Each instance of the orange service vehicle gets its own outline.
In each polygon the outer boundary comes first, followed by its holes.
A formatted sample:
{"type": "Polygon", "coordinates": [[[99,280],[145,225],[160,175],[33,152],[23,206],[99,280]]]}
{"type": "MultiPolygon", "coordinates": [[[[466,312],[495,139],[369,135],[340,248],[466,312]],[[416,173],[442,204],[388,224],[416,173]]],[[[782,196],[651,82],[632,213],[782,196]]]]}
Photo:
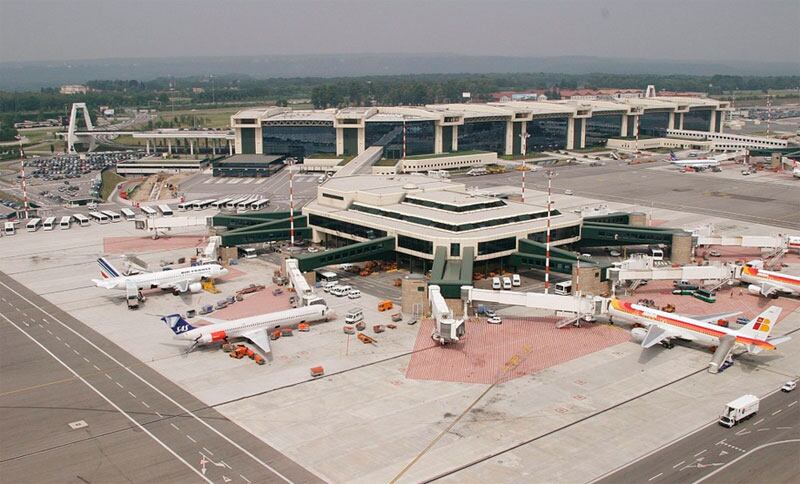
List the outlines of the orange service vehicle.
{"type": "Polygon", "coordinates": [[[378,311],[382,312],[385,311],[393,309],[393,302],[390,300],[383,300],[378,303],[378,311]]]}

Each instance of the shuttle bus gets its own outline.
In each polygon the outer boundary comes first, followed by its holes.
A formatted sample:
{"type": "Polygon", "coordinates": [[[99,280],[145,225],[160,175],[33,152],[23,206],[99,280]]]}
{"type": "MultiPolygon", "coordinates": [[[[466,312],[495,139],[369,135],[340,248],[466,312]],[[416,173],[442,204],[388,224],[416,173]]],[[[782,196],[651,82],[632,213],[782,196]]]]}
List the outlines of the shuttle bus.
{"type": "Polygon", "coordinates": [[[258,200],[258,196],[254,196],[245,199],[237,203],[236,208],[237,212],[242,212],[247,210],[250,206],[250,204],[258,200]]]}
{"type": "Polygon", "coordinates": [[[238,203],[250,197],[248,196],[243,196],[245,197],[240,197],[234,198],[227,202],[225,206],[226,208],[230,209],[234,209],[237,207],[238,203]]]}
{"type": "Polygon", "coordinates": [[[15,235],[16,231],[15,222],[5,222],[4,227],[4,235],[7,236],[15,235]]]}
{"type": "Polygon", "coordinates": [[[46,231],[50,231],[54,229],[55,219],[56,221],[55,217],[49,217],[44,221],[43,226],[43,230],[46,231]]]}
{"type": "Polygon", "coordinates": [[[112,223],[120,222],[121,218],[120,214],[110,210],[104,210],[100,212],[107,216],[112,223]]]}
{"type": "Polygon", "coordinates": [[[36,232],[41,226],[41,219],[39,218],[34,218],[30,220],[29,220],[27,224],[26,223],[26,228],[28,232],[36,232]]]}
{"type": "Polygon", "coordinates": [[[570,295],[572,292],[572,282],[571,280],[560,282],[555,284],[555,288],[554,293],[557,295],[570,295]]]}
{"type": "Polygon", "coordinates": [[[157,215],[157,211],[149,206],[144,206],[144,205],[140,207],[141,211],[147,216],[155,216],[157,215]]]}
{"type": "Polygon", "coordinates": [[[79,225],[79,226],[84,227],[90,225],[90,221],[89,218],[82,214],[74,214],[73,216],[75,220],[79,225]]]}
{"type": "Polygon", "coordinates": [[[122,208],[120,211],[127,221],[128,220],[132,220],[135,218],[135,214],[131,209],[127,208],[122,208]]]}
{"type": "Polygon", "coordinates": [[[174,215],[172,210],[169,206],[165,204],[162,204],[157,206],[158,210],[161,212],[162,216],[166,216],[165,217],[174,215]]]}
{"type": "Polygon", "coordinates": [[[215,199],[207,199],[203,200],[199,200],[194,202],[193,205],[193,209],[196,210],[203,210],[210,207],[215,201],[215,199]]]}
{"type": "Polygon", "coordinates": [[[195,201],[186,201],[178,204],[178,209],[179,211],[183,211],[192,210],[194,205],[195,201]]]}
{"type": "Polygon", "coordinates": [[[219,209],[224,208],[227,203],[232,199],[230,198],[223,198],[212,202],[211,207],[215,209],[219,209]]]}
{"type": "Polygon", "coordinates": [[[100,212],[99,212],[94,211],[89,213],[89,217],[97,223],[100,224],[104,224],[109,222],[109,220],[107,216],[100,212]]]}
{"type": "Polygon", "coordinates": [[[269,205],[269,199],[260,199],[251,203],[250,206],[251,210],[260,210],[264,208],[269,205]]]}
{"type": "Polygon", "coordinates": [[[61,230],[66,230],[70,229],[72,216],[70,215],[66,215],[68,216],[64,216],[60,219],[59,226],[61,230]]]}

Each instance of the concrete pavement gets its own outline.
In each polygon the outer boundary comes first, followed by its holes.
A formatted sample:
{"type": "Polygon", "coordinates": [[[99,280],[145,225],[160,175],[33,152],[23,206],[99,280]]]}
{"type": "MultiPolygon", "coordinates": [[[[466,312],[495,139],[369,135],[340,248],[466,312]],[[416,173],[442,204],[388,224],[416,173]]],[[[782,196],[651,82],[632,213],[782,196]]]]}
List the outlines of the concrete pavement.
{"type": "Polygon", "coordinates": [[[3,329],[3,347],[11,350],[3,358],[4,377],[0,401],[8,410],[2,419],[4,442],[0,467],[4,476],[12,481],[69,481],[80,475],[108,481],[124,478],[139,482],[315,482],[319,479],[278,452],[259,441],[89,328],[0,272],[0,325],[3,329]]]}
{"type": "Polygon", "coordinates": [[[798,392],[786,393],[778,392],[761,400],[759,413],[747,421],[729,429],[721,426],[714,422],[699,430],[596,481],[601,484],[609,484],[619,482],[640,482],[663,483],[694,482],[744,483],[760,482],[779,483],[797,482],[800,478],[800,408],[798,402],[798,392]]]}

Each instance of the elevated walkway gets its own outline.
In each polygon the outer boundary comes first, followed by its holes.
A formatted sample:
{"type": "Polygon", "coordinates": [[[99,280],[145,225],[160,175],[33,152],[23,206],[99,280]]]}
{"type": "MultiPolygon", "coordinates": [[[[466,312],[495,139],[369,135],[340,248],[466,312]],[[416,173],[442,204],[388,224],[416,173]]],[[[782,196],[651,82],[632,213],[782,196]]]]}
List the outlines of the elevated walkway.
{"type": "MultiPolygon", "coordinates": [[[[221,235],[222,244],[227,247],[245,244],[276,241],[283,241],[291,239],[291,224],[288,218],[286,219],[274,220],[232,230],[221,235]]],[[[308,224],[306,216],[295,217],[294,224],[295,238],[309,239],[312,235],[312,231],[308,224]]]]}
{"type": "Polygon", "coordinates": [[[215,215],[212,220],[213,226],[222,226],[230,229],[234,229],[252,226],[260,223],[283,219],[288,219],[290,214],[287,210],[280,212],[252,212],[233,215],[221,214],[215,215]]]}
{"type": "Polygon", "coordinates": [[[297,257],[299,270],[306,272],[329,265],[364,261],[377,259],[392,254],[395,249],[395,237],[389,236],[369,241],[357,243],[339,248],[326,250],[318,253],[310,253],[298,254],[297,257]]]}
{"type": "Polygon", "coordinates": [[[461,295],[462,300],[468,304],[475,302],[490,302],[500,304],[562,312],[572,313],[578,315],[601,315],[605,310],[606,298],[598,297],[582,297],[571,295],[567,296],[561,295],[530,292],[500,291],[479,289],[469,286],[462,288],[461,295]]]}
{"type": "MultiPolygon", "coordinates": [[[[519,267],[527,267],[541,270],[545,270],[546,262],[546,244],[530,240],[520,240],[518,247],[519,250],[511,255],[510,260],[512,266],[519,267]]],[[[556,247],[551,247],[550,270],[554,272],[571,275],[573,272],[573,266],[580,262],[582,267],[598,266],[596,262],[589,259],[576,256],[575,253],[556,247]]],[[[601,281],[606,281],[606,273],[605,268],[610,267],[609,265],[599,266],[601,268],[601,281]]]]}
{"type": "Polygon", "coordinates": [[[435,249],[433,268],[432,266],[430,285],[438,285],[441,289],[442,296],[448,298],[459,298],[461,294],[461,286],[470,286],[472,283],[474,260],[474,251],[473,247],[465,247],[462,251],[461,259],[447,259],[447,251],[446,247],[440,246],[435,249]]]}
{"type": "Polygon", "coordinates": [[[581,247],[596,247],[630,245],[655,245],[659,244],[672,245],[674,235],[684,235],[689,236],[690,234],[682,229],[655,227],[635,226],[613,223],[584,222],[581,233],[581,240],[577,243],[581,247]]]}
{"type": "Polygon", "coordinates": [[[371,146],[362,153],[352,159],[345,165],[335,172],[334,177],[341,177],[359,174],[370,174],[371,172],[372,165],[382,157],[383,151],[383,147],[379,146],[371,146]]]}

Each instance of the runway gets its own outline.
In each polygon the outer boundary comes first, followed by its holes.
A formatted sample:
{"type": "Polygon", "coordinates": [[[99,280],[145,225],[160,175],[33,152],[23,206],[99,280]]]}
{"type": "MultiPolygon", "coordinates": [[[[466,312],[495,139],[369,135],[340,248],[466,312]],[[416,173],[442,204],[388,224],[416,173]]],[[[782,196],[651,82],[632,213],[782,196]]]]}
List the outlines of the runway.
{"type": "Polygon", "coordinates": [[[292,483],[321,482],[317,477],[222,416],[85,325],[0,272],[0,370],[3,376],[0,387],[0,474],[9,482],[259,482],[292,483]]]}
{"type": "Polygon", "coordinates": [[[756,416],[729,429],[714,423],[624,467],[598,481],[599,483],[634,482],[653,484],[695,482],[735,484],[749,484],[753,482],[784,483],[797,482],[800,477],[800,407],[800,391],[788,393],[778,392],[761,400],[759,411],[756,416]]]}

